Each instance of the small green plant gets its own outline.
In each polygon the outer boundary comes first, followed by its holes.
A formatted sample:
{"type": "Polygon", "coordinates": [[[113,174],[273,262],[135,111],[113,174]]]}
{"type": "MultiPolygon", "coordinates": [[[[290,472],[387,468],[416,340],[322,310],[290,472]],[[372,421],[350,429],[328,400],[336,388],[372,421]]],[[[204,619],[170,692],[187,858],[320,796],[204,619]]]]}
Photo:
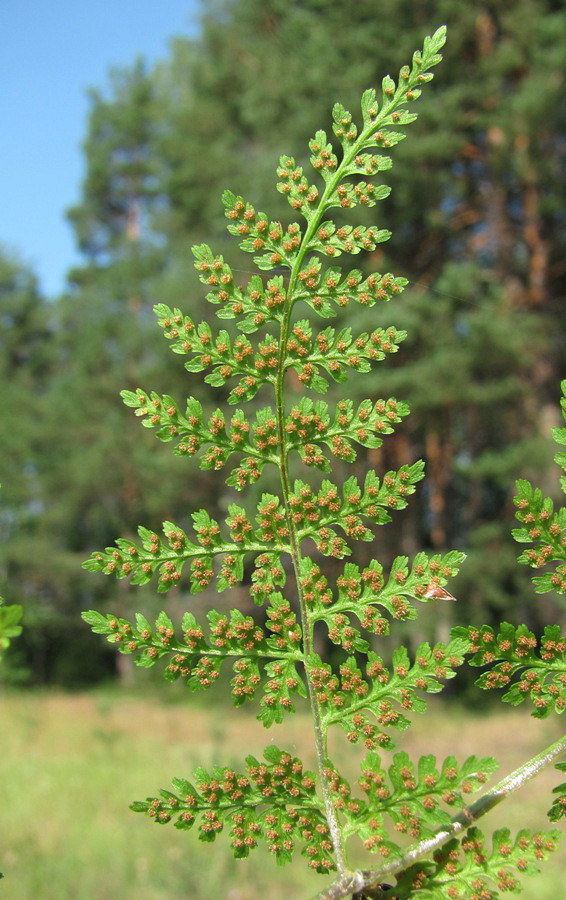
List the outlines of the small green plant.
{"type": "MultiPolygon", "coordinates": [[[[311,163],[321,182],[313,185],[292,157],[280,157],[277,187],[304,221],[283,227],[228,190],[223,197],[229,229],[266,278],[256,273],[244,287],[237,284],[230,266],[206,245],[194,247],[197,270],[220,319],[231,320],[236,329],[218,331],[160,303],[154,309],[174,353],[186,356],[188,372],[208,371],[205,382],[228,393],[231,415],[219,408],[208,414],[194,397],[182,409],[171,396],[124,390],[123,401],[180,456],[200,454],[202,469],[228,469],[227,485],[240,492],[274,469],[280,482],[276,493],[262,493],[253,511],[233,502],[221,524],[202,509],[193,514],[194,538],[173,522],[164,523],[164,539],[148,528],[139,528],[140,543],[120,538],[114,547],[93,554],[84,567],[144,585],[157,572],[159,593],[178,584],[187,565],[191,593],[215,586],[220,592],[246,581],[259,615],[209,610],[206,627],[187,611],[178,630],[165,611],[152,623],[139,613],[133,621],[92,611],[82,615],[92,628],[147,668],[164,659],[166,680],[185,679],[191,691],[211,690],[226,662],[232,664],[231,694],[235,707],[259,697],[259,718],[267,728],[283,722],[303,697],[311,709],[316,770],[311,772],[293,754],[270,743],[261,760],[249,755],[241,767],[197,768],[192,779],[175,778],[172,790],[131,806],[161,824],[172,822],[180,830],[197,827],[204,842],[227,830],[235,857],[245,857],[263,840],[279,864],[290,861],[299,848],[309,867],[324,875],[336,873],[320,897],[493,897],[518,888],[517,874],[531,874],[556,843],[558,832],[496,831],[489,843],[473,822],[566,749],[566,740],[559,741],[470,804],[469,795],[483,787],[497,766],[492,758],[446,759],[439,763],[429,754],[413,762],[405,751],[395,750],[393,734],[411,726],[407,713],[425,712],[424,694],[439,692],[462,664],[490,665],[479,681],[483,688],[506,686],[508,703],[533,699],[537,717],[564,710],[566,695],[565,640],[554,626],[538,641],[525,627],[455,628],[448,643],[421,644],[412,659],[404,646],[388,647],[391,620],[415,620],[419,604],[454,599],[444,587],[465,557],[459,552],[396,558],[387,574],[376,559],[363,568],[349,561],[324,571],[324,559],[344,560],[353,541],[374,541],[375,531],[406,505],[424,471],[421,461],[379,476],[371,469],[362,481],[353,475],[340,482],[339,470],[356,459],[355,445],[375,450],[409,411],[398,399],[339,400],[334,407],[312,395],[326,393],[330,381],[345,383],[348,370],[361,374],[396,350],[406,334],[392,326],[357,335],[348,327],[315,329],[316,316],[329,320],[353,304],[369,307],[400,295],[407,281],[393,275],[344,271],[333,263],[338,256],[372,250],[390,234],[376,227],[341,224],[346,209],[375,206],[390,190],[369,180],[391,167],[388,151],[405,136],[399,129],[416,119],[406,108],[430,81],[446,36],[441,27],[401,70],[397,83],[385,76],[379,101],[375,89],[363,93],[361,127],[340,103],[333,108],[333,130],[339,154],[323,130],[310,141],[311,163]],[[351,785],[329,757],[328,736],[341,731],[347,741],[364,749],[358,785],[351,785]],[[359,870],[350,865],[347,844],[353,837],[361,842],[375,864],[359,870]],[[327,661],[315,651],[315,631],[337,648],[327,661]],[[243,405],[270,392],[272,406],[256,406],[248,417],[243,405]],[[325,477],[305,480],[304,471],[317,470],[325,477]],[[340,224],[326,217],[336,207],[340,224]]],[[[529,564],[557,559],[556,578],[543,584],[564,592],[563,518],[521,481],[518,504],[524,525],[518,538],[539,544],[529,564]]],[[[565,810],[558,796],[554,818],[565,810]]]]}
{"type": "Polygon", "coordinates": [[[23,612],[21,605],[15,604],[5,607],[3,598],[0,596],[0,661],[1,663],[3,653],[8,647],[12,639],[20,635],[22,630],[20,623],[23,612]]]}
{"type": "Polygon", "coordinates": [[[12,639],[20,635],[22,630],[20,623],[23,611],[21,605],[15,604],[6,607],[2,598],[0,596],[0,659],[1,661],[3,651],[7,649],[12,639]]]}
{"type": "MultiPolygon", "coordinates": [[[[0,664],[2,660],[3,653],[9,646],[12,639],[20,635],[22,630],[20,623],[23,612],[21,605],[15,604],[5,607],[3,598],[0,596],[0,664]]],[[[4,877],[2,872],[0,872],[0,879],[4,877]]]]}

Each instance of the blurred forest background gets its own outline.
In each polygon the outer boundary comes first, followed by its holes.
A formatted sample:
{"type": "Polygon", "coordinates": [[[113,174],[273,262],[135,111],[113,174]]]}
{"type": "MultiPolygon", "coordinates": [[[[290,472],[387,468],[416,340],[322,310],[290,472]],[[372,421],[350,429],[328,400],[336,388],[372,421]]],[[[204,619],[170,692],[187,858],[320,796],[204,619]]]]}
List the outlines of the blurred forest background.
{"type": "Polygon", "coordinates": [[[190,513],[201,506],[218,515],[231,497],[223,479],[171,454],[119,401],[121,388],[166,391],[179,401],[193,393],[212,411],[223,395],[188,375],[161,337],[151,308],[157,301],[179,306],[197,319],[213,317],[193,267],[191,244],[206,241],[247,280],[251,261],[227,235],[220,195],[227,187],[286,224],[292,217],[288,203],[275,189],[278,155],[287,152],[308,168],[308,140],[317,128],[328,128],[334,101],[357,112],[361,91],[398,70],[440,23],[450,27],[444,61],[415,109],[420,116],[393,154],[392,195],[371,212],[372,220],[394,232],[391,241],[355,264],[409,278],[409,288],[389,309],[356,312],[350,323],[360,332],[372,321],[408,329],[409,337],[397,356],[347,386],[354,399],[394,395],[410,403],[412,414],[380,451],[359,456],[355,466],[385,470],[423,457],[427,476],[408,508],[363,551],[387,565],[395,554],[462,549],[469,555],[459,579],[448,586],[461,601],[435,614],[466,622],[523,621],[536,630],[561,615],[548,599],[534,598],[528,571],[515,563],[518,549],[511,539],[513,480],[527,476],[545,491],[558,492],[549,428],[559,423],[559,382],[564,373],[564,300],[566,293],[566,9],[562,0],[490,0],[465,5],[458,0],[295,0],[233,0],[203,3],[202,28],[198,38],[175,37],[165,60],[150,68],[141,59],[109,74],[108,83],[93,91],[84,145],[84,178],[80,199],[67,215],[82,254],[82,265],[69,272],[67,290],[55,300],[41,296],[33,272],[5,252],[0,253],[0,434],[0,595],[25,607],[24,631],[7,654],[3,678],[22,684],[81,687],[128,674],[113,651],[80,621],[80,611],[93,607],[122,614],[195,606],[184,586],[157,600],[154,587],[136,588],[82,571],[81,563],[92,551],[134,534],[138,523],[157,530],[165,518],[189,527],[190,513]]]}

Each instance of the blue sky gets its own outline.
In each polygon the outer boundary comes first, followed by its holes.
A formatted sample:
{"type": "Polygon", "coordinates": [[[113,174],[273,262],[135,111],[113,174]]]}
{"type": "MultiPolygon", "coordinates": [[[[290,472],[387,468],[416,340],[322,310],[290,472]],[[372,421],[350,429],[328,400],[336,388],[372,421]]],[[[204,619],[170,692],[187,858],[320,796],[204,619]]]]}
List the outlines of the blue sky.
{"type": "Polygon", "coordinates": [[[33,268],[39,278],[41,290],[50,297],[62,291],[66,270],[77,261],[71,230],[65,221],[64,210],[78,200],[83,170],[80,146],[86,132],[88,105],[86,93],[89,87],[105,87],[110,66],[129,65],[139,53],[151,62],[166,56],[169,37],[197,32],[199,0],[75,0],[0,0],[0,31],[2,38],[0,65],[0,243],[33,268]]]}

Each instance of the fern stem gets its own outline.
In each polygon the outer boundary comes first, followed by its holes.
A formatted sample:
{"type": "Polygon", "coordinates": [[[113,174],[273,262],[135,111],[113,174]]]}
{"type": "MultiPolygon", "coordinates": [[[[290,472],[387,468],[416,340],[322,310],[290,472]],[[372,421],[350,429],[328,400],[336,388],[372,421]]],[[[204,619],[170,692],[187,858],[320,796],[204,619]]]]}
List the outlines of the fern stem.
{"type": "MultiPolygon", "coordinates": [[[[310,623],[300,577],[300,567],[301,555],[297,531],[291,512],[289,501],[291,490],[286,442],[284,388],[286,350],[292,303],[288,303],[286,311],[281,327],[278,366],[275,389],[276,411],[280,460],[279,466],[282,494],[286,517],[301,623],[304,660],[313,652],[313,628],[310,623]]],[[[341,836],[341,832],[325,772],[327,752],[326,743],[326,735],[323,727],[320,706],[305,664],[305,670],[308,694],[311,710],[318,771],[327,821],[335,854],[338,871],[342,874],[347,869],[341,836]]],[[[297,268],[294,273],[296,278],[297,268]]]]}
{"type": "MultiPolygon", "coordinates": [[[[376,120],[364,128],[352,146],[339,163],[333,176],[328,179],[318,205],[307,225],[291,270],[284,315],[281,323],[277,371],[274,385],[278,435],[280,480],[288,530],[303,636],[303,649],[305,660],[314,652],[313,639],[313,627],[310,621],[301,585],[300,574],[301,555],[299,538],[291,513],[289,502],[291,490],[286,439],[284,390],[286,351],[298,275],[312,238],[320,225],[331,198],[344,176],[345,171],[356,156],[389,117],[392,111],[405,101],[396,95],[390,102],[385,104],[376,120]]],[[[318,769],[326,816],[334,848],[337,867],[341,876],[348,878],[350,874],[346,861],[341,831],[325,771],[327,756],[326,729],[323,725],[321,711],[314,688],[305,665],[308,694],[311,708],[318,769]]]]}

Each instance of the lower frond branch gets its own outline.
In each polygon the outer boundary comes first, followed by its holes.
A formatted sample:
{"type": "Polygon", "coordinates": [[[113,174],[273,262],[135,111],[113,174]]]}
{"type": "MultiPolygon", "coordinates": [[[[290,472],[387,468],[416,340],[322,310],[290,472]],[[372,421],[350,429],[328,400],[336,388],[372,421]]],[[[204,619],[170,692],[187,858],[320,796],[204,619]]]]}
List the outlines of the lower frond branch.
{"type": "Polygon", "coordinates": [[[424,856],[432,852],[467,829],[472,823],[480,818],[532,778],[559,756],[566,753],[566,737],[563,737],[508,775],[492,788],[467,807],[460,811],[447,826],[440,829],[431,837],[419,842],[407,850],[403,857],[375,870],[363,870],[343,875],[317,896],[317,900],[338,900],[345,897],[351,897],[355,900],[370,898],[386,900],[388,886],[383,883],[385,877],[394,875],[404,870],[424,856]]]}

